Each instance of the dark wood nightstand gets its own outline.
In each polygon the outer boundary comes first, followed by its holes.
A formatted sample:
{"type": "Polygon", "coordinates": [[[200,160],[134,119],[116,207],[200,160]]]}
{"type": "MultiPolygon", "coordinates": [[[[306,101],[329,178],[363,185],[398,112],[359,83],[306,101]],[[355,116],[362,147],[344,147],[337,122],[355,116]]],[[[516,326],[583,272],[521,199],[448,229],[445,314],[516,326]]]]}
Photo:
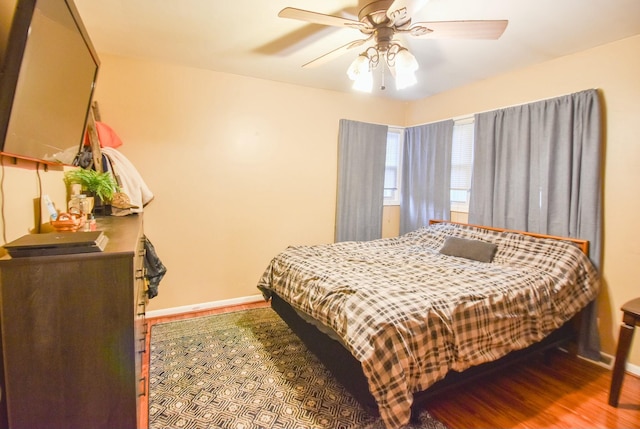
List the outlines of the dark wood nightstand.
{"type": "Polygon", "coordinates": [[[611,383],[609,399],[609,404],[614,407],[618,407],[619,398],[625,372],[625,365],[629,352],[634,331],[636,325],[640,325],[640,298],[636,298],[624,304],[621,308],[623,312],[623,321],[620,329],[616,354],[611,383]]]}

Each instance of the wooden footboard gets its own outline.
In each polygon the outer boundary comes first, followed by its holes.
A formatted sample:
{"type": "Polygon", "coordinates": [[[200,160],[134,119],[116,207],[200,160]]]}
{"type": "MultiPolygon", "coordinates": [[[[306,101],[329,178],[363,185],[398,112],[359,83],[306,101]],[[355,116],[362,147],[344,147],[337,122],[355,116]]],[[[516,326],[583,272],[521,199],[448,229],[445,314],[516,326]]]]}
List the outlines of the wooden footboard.
{"type": "Polygon", "coordinates": [[[563,237],[545,234],[523,231],[513,230],[504,228],[492,227],[448,221],[444,220],[432,220],[429,221],[429,225],[440,223],[447,223],[475,227],[493,231],[518,233],[521,234],[538,238],[561,240],[571,242],[577,245],[585,255],[589,256],[589,241],[587,240],[567,237],[563,237]]]}

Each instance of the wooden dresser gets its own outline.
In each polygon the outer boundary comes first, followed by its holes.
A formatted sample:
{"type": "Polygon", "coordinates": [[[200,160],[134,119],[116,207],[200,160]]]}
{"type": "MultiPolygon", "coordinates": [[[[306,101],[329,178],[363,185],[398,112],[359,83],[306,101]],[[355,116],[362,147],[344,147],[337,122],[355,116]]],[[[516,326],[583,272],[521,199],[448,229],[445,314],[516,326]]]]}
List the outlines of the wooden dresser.
{"type": "Polygon", "coordinates": [[[140,379],[146,326],[144,315],[147,302],[144,281],[144,244],[142,214],[123,217],[107,217],[98,219],[98,228],[105,231],[109,240],[104,252],[21,258],[4,258],[0,260],[2,355],[5,370],[2,402],[6,407],[8,428],[137,428],[139,420],[139,397],[145,394],[145,380],[140,379]]]}

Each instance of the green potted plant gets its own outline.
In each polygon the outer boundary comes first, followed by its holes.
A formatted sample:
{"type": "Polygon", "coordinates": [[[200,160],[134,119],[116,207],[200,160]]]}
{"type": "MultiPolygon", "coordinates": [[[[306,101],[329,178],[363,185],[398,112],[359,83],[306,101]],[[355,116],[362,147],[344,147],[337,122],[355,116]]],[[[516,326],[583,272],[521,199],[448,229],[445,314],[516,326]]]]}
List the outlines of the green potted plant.
{"type": "Polygon", "coordinates": [[[95,200],[95,208],[109,204],[112,200],[115,193],[119,191],[119,187],[113,175],[109,172],[100,172],[90,169],[77,168],[73,170],[67,171],[64,176],[65,182],[69,185],[76,184],[80,184],[83,191],[89,196],[93,196],[95,200]]]}

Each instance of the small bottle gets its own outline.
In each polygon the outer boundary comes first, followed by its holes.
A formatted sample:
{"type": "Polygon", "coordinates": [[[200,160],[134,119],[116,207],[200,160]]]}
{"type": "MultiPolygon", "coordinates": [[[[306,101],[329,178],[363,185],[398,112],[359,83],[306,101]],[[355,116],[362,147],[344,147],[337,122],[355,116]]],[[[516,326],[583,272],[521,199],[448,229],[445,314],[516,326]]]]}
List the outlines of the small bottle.
{"type": "Polygon", "coordinates": [[[91,211],[90,201],[85,194],[80,194],[79,196],[78,194],[80,210],[81,214],[85,216],[85,218],[91,211]]]}
{"type": "Polygon", "coordinates": [[[85,230],[90,231],[96,231],[97,229],[97,225],[95,217],[92,213],[88,213],[86,222],[85,226],[85,230]]]}

